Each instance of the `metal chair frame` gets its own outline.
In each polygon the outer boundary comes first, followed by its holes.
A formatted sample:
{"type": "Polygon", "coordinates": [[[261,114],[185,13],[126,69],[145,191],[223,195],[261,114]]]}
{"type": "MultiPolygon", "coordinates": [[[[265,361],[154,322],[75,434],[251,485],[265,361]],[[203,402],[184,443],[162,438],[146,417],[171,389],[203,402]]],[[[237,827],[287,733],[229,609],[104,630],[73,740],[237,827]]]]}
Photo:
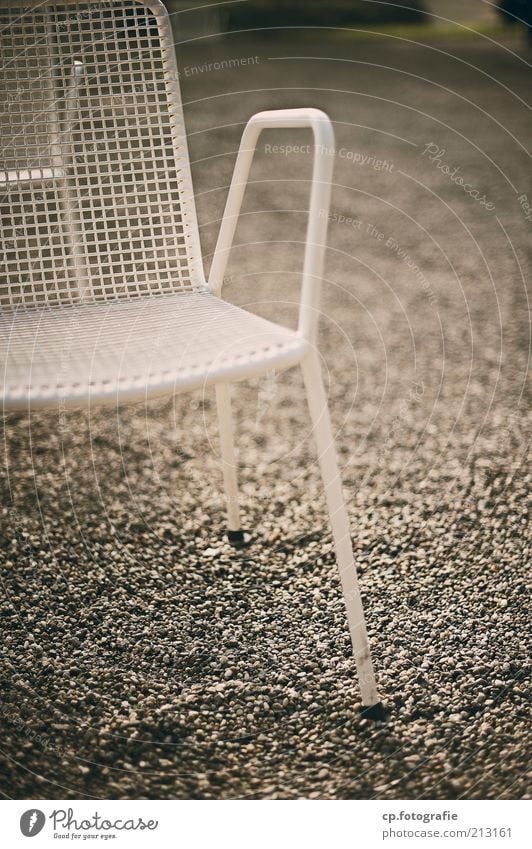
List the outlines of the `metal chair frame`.
{"type": "MultiPolygon", "coordinates": [[[[161,292],[156,288],[168,273],[168,263],[159,266],[160,240],[151,241],[154,251],[136,255],[133,273],[118,292],[112,280],[105,289],[84,253],[84,227],[105,221],[91,199],[88,213],[79,189],[80,173],[90,188],[90,179],[72,164],[84,118],[79,104],[91,93],[91,80],[86,81],[82,55],[72,61],[61,108],[48,108],[46,126],[51,135],[51,155],[20,164],[21,146],[6,140],[1,122],[4,162],[0,162],[0,207],[14,187],[19,193],[15,212],[35,185],[54,186],[62,226],[62,258],[56,275],[67,280],[59,287],[44,260],[40,225],[30,225],[15,257],[6,249],[8,276],[0,286],[0,334],[3,338],[3,410],[39,407],[124,403],[208,385],[215,385],[230,541],[236,545],[244,541],[240,515],[230,393],[231,382],[300,364],[302,370],[332,530],[365,715],[377,717],[381,714],[350,537],[350,531],[316,341],[333,163],[334,133],[326,113],[310,108],[264,111],[253,116],[244,128],[207,283],[204,276],[172,34],[167,11],[159,0],[150,0],[142,5],[150,27],[156,21],[165,91],[153,109],[159,110],[165,97],[169,112],[175,158],[179,163],[179,237],[184,246],[177,285],[161,292]],[[311,129],[314,140],[313,168],[297,332],[269,323],[222,300],[222,286],[257,141],[263,129],[311,129]],[[96,335],[89,364],[75,362],[68,378],[58,376],[57,341],[68,327],[85,328],[87,340],[96,335]],[[230,320],[240,346],[220,358],[215,338],[211,354],[195,353],[193,341],[179,342],[188,325],[192,337],[202,331],[207,346],[213,326],[224,329],[230,320]],[[143,367],[163,316],[168,316],[164,337],[178,337],[164,353],[165,369],[143,367]],[[26,256],[34,257],[52,281],[36,294],[26,256]],[[142,268],[155,265],[155,290],[138,285],[142,268]],[[39,364],[34,347],[42,348],[49,380],[33,375],[39,364]],[[136,371],[126,370],[130,347],[137,358],[136,371]],[[257,334],[266,340],[250,349],[249,337],[257,334]],[[93,375],[93,365],[104,346],[105,356],[93,375]],[[27,286],[19,273],[22,266],[31,281],[27,286]],[[17,267],[10,277],[10,261],[17,267]]],[[[103,15],[129,16],[140,4],[133,0],[75,3],[76,15],[85,15],[84,27],[96,8],[96,25],[103,27],[103,15]]],[[[158,196],[144,226],[154,229],[162,221],[171,228],[158,196]]],[[[69,25],[82,45],[81,25],[57,24],[58,12],[54,11],[58,42],[69,25]]],[[[97,258],[101,269],[126,260],[111,251],[97,258]]],[[[26,8],[27,0],[2,0],[2,9],[26,8]]],[[[37,9],[66,9],[74,0],[52,4],[47,1],[37,9]]],[[[146,105],[148,126],[161,119],[146,105]]],[[[27,214],[31,216],[36,203],[29,198],[27,214]]],[[[102,144],[102,157],[109,145],[109,135],[102,144]]],[[[103,168],[96,152],[96,173],[103,168]]],[[[108,214],[116,214],[117,201],[108,214]]],[[[15,47],[9,55],[15,61],[15,47]]]]}

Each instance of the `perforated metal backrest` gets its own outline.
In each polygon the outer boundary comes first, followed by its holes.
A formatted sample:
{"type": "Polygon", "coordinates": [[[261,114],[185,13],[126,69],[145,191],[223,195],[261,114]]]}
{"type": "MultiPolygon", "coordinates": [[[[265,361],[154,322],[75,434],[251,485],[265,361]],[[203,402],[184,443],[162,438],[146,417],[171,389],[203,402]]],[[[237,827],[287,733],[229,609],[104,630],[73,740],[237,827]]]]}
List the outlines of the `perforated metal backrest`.
{"type": "Polygon", "coordinates": [[[150,6],[130,0],[30,4],[0,0],[0,206],[1,224],[0,307],[4,310],[111,300],[177,292],[197,291],[204,286],[196,219],[172,36],[165,8],[155,0],[150,6]]]}

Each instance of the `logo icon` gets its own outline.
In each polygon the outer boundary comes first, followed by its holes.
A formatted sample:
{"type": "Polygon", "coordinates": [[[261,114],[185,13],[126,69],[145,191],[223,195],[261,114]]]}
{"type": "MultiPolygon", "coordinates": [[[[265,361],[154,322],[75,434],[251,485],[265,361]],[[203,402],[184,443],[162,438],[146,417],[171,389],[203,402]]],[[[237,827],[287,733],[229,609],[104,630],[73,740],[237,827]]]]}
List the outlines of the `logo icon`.
{"type": "Polygon", "coordinates": [[[20,828],[23,835],[27,837],[32,837],[37,835],[42,829],[45,823],[46,818],[43,812],[37,809],[30,809],[22,814],[20,821],[20,828]]]}

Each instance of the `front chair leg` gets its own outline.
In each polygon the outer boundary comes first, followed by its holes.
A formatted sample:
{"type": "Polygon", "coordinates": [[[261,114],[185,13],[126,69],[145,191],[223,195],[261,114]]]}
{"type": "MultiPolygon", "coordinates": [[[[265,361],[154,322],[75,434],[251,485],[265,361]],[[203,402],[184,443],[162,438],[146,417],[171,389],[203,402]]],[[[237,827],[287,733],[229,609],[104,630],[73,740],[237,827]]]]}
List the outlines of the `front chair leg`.
{"type": "Polygon", "coordinates": [[[302,366],[309,408],[332,528],[338,566],[356,664],[362,699],[363,715],[380,719],[383,713],[377,690],[351,543],[349,521],[342,490],[342,485],[334,443],[328,405],[323,383],[318,355],[313,351],[302,361],[302,366]]]}
{"type": "Polygon", "coordinates": [[[232,413],[231,409],[230,386],[226,383],[220,383],[215,386],[219,425],[222,463],[228,522],[227,535],[228,540],[232,545],[239,546],[246,544],[246,537],[241,528],[236,465],[234,446],[232,413]]]}

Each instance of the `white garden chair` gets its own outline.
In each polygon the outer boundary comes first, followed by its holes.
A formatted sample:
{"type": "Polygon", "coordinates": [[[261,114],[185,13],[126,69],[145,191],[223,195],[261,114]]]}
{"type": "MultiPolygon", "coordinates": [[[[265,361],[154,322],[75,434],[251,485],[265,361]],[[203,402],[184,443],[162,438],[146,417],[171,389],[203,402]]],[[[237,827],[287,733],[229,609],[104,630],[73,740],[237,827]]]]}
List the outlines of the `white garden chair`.
{"type": "Polygon", "coordinates": [[[328,505],[365,714],[379,717],[380,711],[327,404],[315,344],[332,169],[334,140],[330,121],[324,113],[310,108],[262,112],[252,116],[244,131],[207,284],[204,277],[171,28],[165,7],[157,0],[144,4],[129,0],[52,4],[45,0],[28,9],[28,0],[0,0],[1,98],[0,212],[2,220],[2,265],[0,271],[0,333],[3,408],[65,407],[101,403],[124,403],[210,385],[216,388],[230,542],[242,543],[229,390],[230,382],[301,364],[328,505]],[[221,299],[223,279],[256,142],[264,128],[311,128],[315,142],[312,184],[298,326],[296,332],[265,320],[221,299]]]}

